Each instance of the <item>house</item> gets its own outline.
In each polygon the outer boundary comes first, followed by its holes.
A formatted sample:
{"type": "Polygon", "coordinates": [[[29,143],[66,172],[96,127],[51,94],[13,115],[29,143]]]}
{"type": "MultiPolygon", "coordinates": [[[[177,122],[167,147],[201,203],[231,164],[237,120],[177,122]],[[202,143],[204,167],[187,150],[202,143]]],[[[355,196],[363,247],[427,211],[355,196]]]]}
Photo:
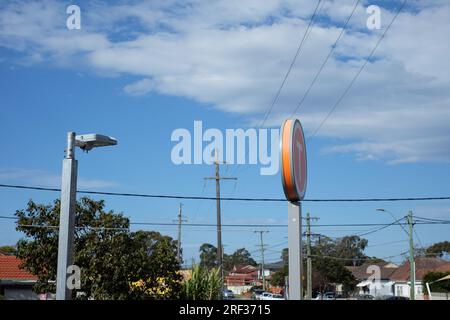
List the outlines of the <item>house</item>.
{"type": "MultiPolygon", "coordinates": [[[[404,264],[398,266],[392,263],[383,262],[377,263],[367,263],[360,266],[352,267],[347,267],[359,282],[357,285],[357,294],[369,294],[375,297],[386,296],[395,296],[410,297],[410,265],[408,260],[404,264]]],[[[418,300],[423,299],[423,293],[422,280],[425,274],[431,271],[436,271],[445,272],[450,271],[450,263],[439,258],[421,257],[415,257],[415,272],[416,276],[415,283],[415,298],[418,300]]]]}
{"type": "Polygon", "coordinates": [[[383,296],[394,295],[394,283],[391,279],[391,275],[399,268],[396,264],[384,262],[380,262],[376,263],[366,263],[360,266],[351,266],[346,268],[351,271],[353,275],[359,282],[357,285],[358,294],[369,294],[375,297],[383,296]]]}
{"type": "MultiPolygon", "coordinates": [[[[423,293],[422,280],[425,274],[431,271],[436,271],[445,272],[450,271],[450,263],[442,259],[433,257],[416,257],[415,260],[415,293],[416,299],[423,299],[423,293]]],[[[391,275],[391,280],[395,283],[394,287],[396,297],[397,296],[409,297],[410,293],[410,264],[408,260],[401,266],[391,275]]]]}
{"type": "MultiPolygon", "coordinates": [[[[225,278],[225,283],[228,289],[232,290],[234,293],[239,294],[250,290],[251,287],[256,286],[262,286],[262,280],[260,276],[260,272],[259,268],[254,266],[248,265],[243,266],[239,265],[234,267],[225,278]]],[[[267,270],[264,270],[265,275],[269,275],[271,273],[267,270]]]]}
{"type": "Polygon", "coordinates": [[[19,267],[22,262],[21,260],[14,256],[0,255],[0,295],[4,297],[4,299],[11,300],[35,300],[39,299],[39,296],[33,292],[32,287],[37,282],[37,277],[19,267]]]}

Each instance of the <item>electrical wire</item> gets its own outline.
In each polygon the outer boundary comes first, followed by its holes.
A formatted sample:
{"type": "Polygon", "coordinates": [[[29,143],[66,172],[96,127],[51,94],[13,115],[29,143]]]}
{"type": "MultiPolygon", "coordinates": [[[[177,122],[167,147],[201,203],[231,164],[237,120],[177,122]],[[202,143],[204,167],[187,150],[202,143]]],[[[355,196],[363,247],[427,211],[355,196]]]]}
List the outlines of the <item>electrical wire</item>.
{"type": "MultiPolygon", "coordinates": [[[[331,226],[335,227],[364,226],[374,226],[381,227],[374,230],[364,233],[366,234],[375,233],[373,232],[378,231],[393,225],[409,225],[406,223],[401,223],[397,222],[405,218],[402,218],[397,221],[388,224],[376,223],[353,223],[331,224],[323,224],[311,225],[311,227],[316,227],[331,226]]],[[[285,228],[289,225],[285,224],[236,224],[226,223],[224,224],[220,224],[224,227],[245,228],[253,228],[257,227],[264,228],[285,228]]],[[[162,226],[178,226],[178,223],[168,222],[167,223],[161,222],[130,222],[130,225],[139,225],[162,226]]],[[[218,225],[215,223],[184,223],[182,227],[215,227],[218,225]]],[[[444,221],[440,222],[416,222],[417,225],[434,225],[436,224],[441,225],[450,224],[450,221],[444,221]]],[[[7,216],[1,215],[0,219],[13,219],[18,220],[18,217],[7,216]]],[[[354,234],[360,236],[365,234],[354,234]]]]}
{"type": "MultiPolygon", "coordinates": [[[[444,200],[450,200],[450,196],[441,196],[439,197],[413,197],[391,198],[365,198],[317,199],[303,199],[302,202],[380,202],[387,201],[385,202],[402,201],[421,201],[444,200]]],[[[113,192],[76,190],[78,194],[83,194],[104,195],[109,196],[137,197],[146,198],[176,199],[195,200],[212,200],[216,201],[217,197],[193,196],[172,195],[150,194],[124,193],[113,192]]],[[[220,201],[237,201],[260,202],[285,202],[289,200],[282,198],[256,198],[234,197],[221,197],[220,201]]],[[[18,185],[0,184],[0,188],[10,188],[31,190],[40,191],[46,191],[59,192],[62,190],[58,188],[50,188],[30,186],[18,185]]]]}
{"type": "MultiPolygon", "coordinates": [[[[362,261],[369,260],[373,259],[371,257],[359,258],[345,258],[333,256],[321,255],[312,255],[311,253],[310,257],[323,258],[327,258],[336,260],[351,261],[362,261]]],[[[410,251],[406,251],[399,254],[385,257],[379,258],[380,259],[384,260],[396,257],[401,256],[409,252],[410,251]]]]}
{"type": "Polygon", "coordinates": [[[363,233],[358,234],[356,235],[360,237],[363,236],[367,236],[367,235],[375,233],[380,231],[386,228],[394,225],[400,222],[400,221],[405,219],[405,217],[401,217],[403,218],[398,219],[391,223],[381,227],[375,230],[370,231],[363,233]]]}
{"type": "Polygon", "coordinates": [[[313,132],[312,136],[310,137],[314,137],[318,132],[331,115],[336,109],[340,103],[347,94],[361,73],[371,58],[388,31],[402,10],[408,0],[404,0],[402,4],[394,16],[391,21],[382,34],[378,40],[376,44],[370,53],[367,57],[362,65],[349,84],[335,103],[322,121],[319,125],[313,132]]]}
{"type": "Polygon", "coordinates": [[[312,25],[322,0],[318,0],[317,4],[313,13],[311,17],[308,25],[303,36],[295,54],[283,79],[274,97],[271,104],[265,114],[262,122],[260,126],[261,127],[263,127],[274,107],[280,95],[283,88],[292,69],[297,59],[309,34],[309,31],[312,25]]]}
{"type": "Polygon", "coordinates": [[[302,105],[309,93],[311,89],[314,85],[329,59],[332,55],[334,51],[337,46],[337,44],[345,31],[350,20],[354,14],[358,5],[360,1],[361,0],[357,0],[350,15],[348,17],[337,38],[331,48],[328,54],[322,64],[319,68],[313,79],[297,105],[294,111],[291,113],[290,118],[291,118],[295,115],[302,105]]]}

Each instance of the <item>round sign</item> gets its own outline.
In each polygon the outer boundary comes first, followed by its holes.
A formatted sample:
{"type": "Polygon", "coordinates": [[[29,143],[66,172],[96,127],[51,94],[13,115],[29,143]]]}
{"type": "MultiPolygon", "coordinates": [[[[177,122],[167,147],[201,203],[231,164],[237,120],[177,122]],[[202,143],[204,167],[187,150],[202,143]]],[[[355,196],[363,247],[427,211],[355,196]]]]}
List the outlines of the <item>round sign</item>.
{"type": "Polygon", "coordinates": [[[284,192],[287,199],[292,202],[296,202],[302,200],[304,197],[306,189],[307,177],[307,169],[306,148],[303,131],[302,127],[298,119],[287,119],[284,123],[281,129],[281,139],[280,143],[281,159],[281,173],[284,192]]]}

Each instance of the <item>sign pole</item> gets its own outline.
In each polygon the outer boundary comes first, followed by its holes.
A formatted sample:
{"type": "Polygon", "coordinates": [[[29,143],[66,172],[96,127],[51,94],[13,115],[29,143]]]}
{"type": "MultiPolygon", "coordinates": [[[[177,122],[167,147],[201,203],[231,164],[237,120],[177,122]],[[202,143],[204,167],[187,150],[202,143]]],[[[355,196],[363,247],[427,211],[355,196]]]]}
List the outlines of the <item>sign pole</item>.
{"type": "Polygon", "coordinates": [[[301,241],[302,225],[301,203],[299,202],[293,203],[288,201],[288,243],[289,265],[289,300],[302,300],[302,283],[301,279],[302,275],[302,245],[301,241]]]}
{"type": "Polygon", "coordinates": [[[288,119],[282,125],[280,146],[282,174],[281,175],[283,188],[288,204],[288,237],[289,279],[289,300],[303,300],[302,279],[302,261],[302,224],[301,201],[304,197],[306,191],[307,175],[307,169],[306,146],[302,127],[299,119],[288,119]]]}

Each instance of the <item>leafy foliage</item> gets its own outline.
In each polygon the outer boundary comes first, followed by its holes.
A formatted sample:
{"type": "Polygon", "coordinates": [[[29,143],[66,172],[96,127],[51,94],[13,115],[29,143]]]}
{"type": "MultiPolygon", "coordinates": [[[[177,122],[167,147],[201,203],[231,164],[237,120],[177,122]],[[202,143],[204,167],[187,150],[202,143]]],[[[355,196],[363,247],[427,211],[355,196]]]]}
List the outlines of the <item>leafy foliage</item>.
{"type": "Polygon", "coordinates": [[[181,298],[189,300],[214,300],[218,298],[220,293],[221,288],[221,284],[219,272],[219,269],[215,268],[209,270],[199,265],[194,265],[192,269],[192,273],[191,278],[185,281],[182,287],[182,291],[181,298]]]}
{"type": "Polygon", "coordinates": [[[210,269],[218,267],[217,258],[217,248],[211,244],[205,243],[201,245],[199,250],[200,254],[200,264],[201,268],[210,269]]]}
{"type": "Polygon", "coordinates": [[[239,265],[250,265],[255,266],[257,265],[256,261],[252,258],[250,252],[244,248],[241,248],[236,250],[233,254],[224,256],[224,269],[230,271],[234,266],[239,265]]]}
{"type": "MultiPolygon", "coordinates": [[[[76,227],[74,263],[81,268],[81,291],[85,298],[104,299],[144,299],[148,298],[167,299],[177,298],[181,288],[181,277],[178,273],[179,266],[176,256],[176,242],[169,237],[164,236],[157,232],[140,231],[136,232],[129,232],[129,219],[120,214],[104,210],[104,201],[97,201],[84,197],[77,203],[75,222],[76,227]],[[145,290],[139,290],[131,284],[140,281],[145,281],[145,290]]],[[[39,277],[34,289],[38,292],[55,292],[55,284],[57,264],[58,232],[59,217],[60,205],[59,200],[55,200],[52,205],[41,205],[30,201],[26,209],[17,211],[18,224],[16,229],[24,233],[26,237],[18,242],[17,256],[24,260],[23,267],[39,277]],[[31,225],[40,227],[27,227],[31,225]]],[[[76,293],[74,289],[74,298],[76,293]]]]}
{"type": "Polygon", "coordinates": [[[446,254],[450,254],[450,242],[448,241],[442,241],[444,242],[439,242],[434,244],[430,246],[426,249],[426,255],[429,256],[435,256],[442,257],[446,254]]]}
{"type": "Polygon", "coordinates": [[[16,248],[13,246],[6,245],[4,246],[0,246],[0,253],[7,255],[15,255],[16,253],[16,248]]]}
{"type": "Polygon", "coordinates": [[[429,283],[430,288],[431,292],[435,292],[450,293],[450,280],[446,280],[437,282],[434,282],[444,277],[449,274],[450,274],[450,272],[429,272],[424,275],[424,276],[422,280],[423,290],[423,292],[428,292],[426,287],[426,283],[429,283]]]}
{"type": "MultiPolygon", "coordinates": [[[[251,256],[250,252],[244,248],[239,248],[232,255],[223,254],[223,258],[224,270],[230,271],[235,265],[249,265],[256,266],[257,264],[255,260],[251,256]]],[[[217,249],[213,244],[205,243],[201,245],[199,250],[200,254],[200,263],[201,267],[209,269],[218,267],[217,260],[217,249]]]]}

